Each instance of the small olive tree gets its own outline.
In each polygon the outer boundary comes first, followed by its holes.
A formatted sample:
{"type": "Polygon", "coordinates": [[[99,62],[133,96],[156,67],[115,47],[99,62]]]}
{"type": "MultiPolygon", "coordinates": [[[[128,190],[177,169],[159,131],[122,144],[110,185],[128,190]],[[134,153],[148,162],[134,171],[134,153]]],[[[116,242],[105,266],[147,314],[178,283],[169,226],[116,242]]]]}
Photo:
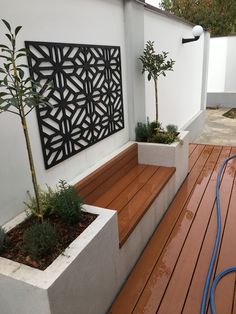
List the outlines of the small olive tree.
{"type": "Polygon", "coordinates": [[[158,92],[157,85],[158,77],[162,75],[166,77],[166,71],[173,71],[173,66],[175,62],[173,59],[166,60],[167,58],[168,52],[163,52],[159,54],[155,53],[154,45],[154,41],[147,41],[146,46],[144,50],[143,55],[140,56],[139,60],[141,60],[143,68],[142,69],[142,73],[147,72],[148,72],[148,76],[147,77],[149,81],[152,79],[154,80],[155,89],[155,93],[156,115],[156,120],[158,123],[158,92]]]}
{"type": "Polygon", "coordinates": [[[37,105],[49,105],[46,95],[46,93],[50,91],[52,87],[49,83],[44,89],[44,95],[39,92],[37,92],[43,88],[40,84],[32,80],[32,78],[26,76],[24,69],[29,67],[25,64],[23,64],[18,60],[27,55],[27,51],[25,48],[17,49],[16,46],[16,39],[18,34],[22,27],[18,26],[13,32],[10,25],[7,21],[2,20],[8,31],[5,35],[10,43],[9,45],[0,44],[0,51],[1,49],[0,59],[3,59],[2,66],[0,63],[0,113],[4,112],[8,112],[18,116],[20,118],[25,140],[28,156],[32,180],[35,195],[36,203],[35,215],[43,222],[43,212],[39,194],[39,190],[30,141],[26,117],[37,105]]]}

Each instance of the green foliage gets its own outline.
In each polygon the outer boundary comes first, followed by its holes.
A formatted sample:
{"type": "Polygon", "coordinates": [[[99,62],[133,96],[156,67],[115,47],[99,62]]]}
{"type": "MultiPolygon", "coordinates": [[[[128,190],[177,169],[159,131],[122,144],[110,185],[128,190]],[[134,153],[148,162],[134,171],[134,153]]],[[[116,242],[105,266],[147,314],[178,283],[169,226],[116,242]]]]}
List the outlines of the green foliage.
{"type": "Polygon", "coordinates": [[[138,122],[136,127],[135,129],[136,137],[136,141],[141,142],[147,142],[148,138],[148,131],[147,124],[139,122],[138,122]]]}
{"type": "Polygon", "coordinates": [[[37,223],[33,225],[24,232],[23,239],[23,248],[24,250],[27,254],[35,259],[38,259],[44,256],[49,253],[50,253],[53,248],[57,243],[57,234],[55,228],[48,222],[45,222],[41,223],[37,223]]]}
{"type": "Polygon", "coordinates": [[[142,73],[146,72],[149,74],[147,75],[149,82],[152,78],[154,80],[155,90],[155,94],[156,116],[156,121],[158,121],[158,100],[157,81],[159,76],[161,75],[165,77],[166,75],[166,71],[173,71],[173,66],[175,62],[175,61],[171,59],[167,60],[168,52],[163,52],[159,54],[156,54],[154,47],[154,42],[152,41],[147,41],[143,54],[144,55],[141,55],[139,59],[142,63],[142,73]]]}
{"type": "Polygon", "coordinates": [[[13,32],[10,25],[6,20],[2,20],[8,31],[5,35],[9,41],[9,45],[0,44],[0,57],[3,61],[2,66],[0,66],[0,72],[1,76],[0,81],[0,113],[6,111],[16,114],[22,117],[23,113],[20,105],[24,104],[24,108],[29,110],[25,113],[25,117],[35,106],[42,105],[50,105],[48,102],[48,97],[44,95],[51,93],[52,85],[50,81],[43,89],[39,82],[35,82],[32,78],[26,75],[25,71],[28,67],[28,65],[21,61],[22,58],[26,58],[27,54],[27,50],[24,48],[17,49],[16,44],[17,36],[22,27],[18,26],[13,32]],[[44,93],[41,93],[42,89],[44,93]]]}
{"type": "Polygon", "coordinates": [[[200,24],[206,29],[210,30],[212,35],[219,36],[234,34],[236,31],[236,0],[229,0],[225,1],[219,0],[194,0],[196,1],[188,0],[162,0],[161,7],[165,10],[176,15],[185,19],[195,24],[200,24]]]}
{"type": "Polygon", "coordinates": [[[7,21],[2,20],[7,29],[7,33],[5,35],[9,43],[8,45],[0,44],[0,61],[4,60],[0,65],[0,113],[4,112],[8,112],[19,116],[21,123],[27,149],[30,169],[36,202],[36,207],[35,212],[39,220],[43,221],[43,216],[42,207],[40,201],[37,179],[31,146],[26,117],[37,105],[49,105],[48,100],[52,91],[52,84],[49,82],[42,87],[40,83],[35,81],[24,72],[24,68],[28,69],[28,65],[21,61],[22,58],[26,59],[27,54],[27,50],[23,48],[18,49],[16,43],[17,36],[22,27],[20,26],[16,27],[13,32],[10,25],[7,21]]]}
{"type": "Polygon", "coordinates": [[[166,76],[166,71],[173,71],[173,66],[175,62],[171,59],[167,60],[168,52],[163,52],[159,54],[156,54],[154,47],[154,42],[152,41],[147,41],[143,54],[139,59],[141,60],[143,68],[142,69],[142,73],[147,72],[148,72],[148,78],[149,82],[152,79],[157,80],[160,75],[166,76]]]}
{"type": "Polygon", "coordinates": [[[72,225],[78,222],[81,216],[82,200],[73,186],[68,185],[65,180],[61,180],[59,183],[58,188],[53,197],[52,202],[55,213],[59,215],[65,222],[72,225]]]}
{"type": "Polygon", "coordinates": [[[5,239],[6,239],[6,235],[5,231],[1,226],[0,228],[0,253],[2,253],[4,251],[6,242],[5,239]]]}
{"type": "Polygon", "coordinates": [[[156,132],[156,134],[154,134],[149,138],[148,142],[155,143],[171,144],[172,143],[176,141],[176,135],[172,133],[170,133],[166,131],[161,131],[163,132],[156,132]]]}
{"type": "Polygon", "coordinates": [[[167,125],[166,128],[167,132],[176,134],[178,131],[178,126],[171,124],[167,125]]]}
{"type": "Polygon", "coordinates": [[[148,135],[149,137],[151,136],[159,130],[163,129],[162,128],[161,123],[158,122],[158,121],[154,121],[152,122],[147,124],[148,131],[148,135]]]}
{"type": "MultiPolygon", "coordinates": [[[[82,201],[81,197],[79,196],[74,187],[67,184],[65,180],[60,180],[57,188],[55,191],[48,186],[46,191],[44,191],[39,188],[39,196],[42,207],[43,218],[50,216],[49,215],[54,213],[61,217],[66,223],[70,224],[74,224],[78,222],[80,218],[81,213],[82,201]]],[[[30,195],[28,191],[29,202],[25,202],[26,207],[26,211],[29,215],[33,215],[37,217],[37,210],[36,212],[37,205],[35,197],[30,195]]]]}
{"type": "MultiPolygon", "coordinates": [[[[42,213],[43,217],[47,217],[48,216],[53,212],[53,201],[55,193],[48,185],[47,187],[47,191],[43,191],[40,187],[38,187],[39,195],[40,202],[42,207],[42,213]]],[[[27,192],[29,199],[29,201],[24,203],[26,206],[26,212],[28,216],[31,215],[38,217],[37,210],[37,204],[35,196],[31,196],[30,192],[27,192]]]]}
{"type": "Polygon", "coordinates": [[[143,142],[157,143],[161,143],[170,144],[176,141],[180,141],[178,137],[178,127],[174,125],[168,125],[165,130],[161,125],[159,122],[153,121],[155,122],[147,123],[148,124],[142,123],[138,123],[136,127],[136,141],[143,142]]]}

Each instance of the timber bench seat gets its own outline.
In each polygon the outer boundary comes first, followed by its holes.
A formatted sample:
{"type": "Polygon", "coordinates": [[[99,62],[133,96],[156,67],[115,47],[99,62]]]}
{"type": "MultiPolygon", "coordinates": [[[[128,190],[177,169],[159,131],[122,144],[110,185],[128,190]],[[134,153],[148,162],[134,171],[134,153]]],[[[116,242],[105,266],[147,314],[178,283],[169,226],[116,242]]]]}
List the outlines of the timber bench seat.
{"type": "Polygon", "coordinates": [[[118,211],[118,221],[120,246],[122,246],[143,216],[175,172],[175,167],[163,167],[140,164],[138,162],[138,144],[134,143],[129,147],[77,183],[75,186],[79,194],[83,197],[84,203],[104,208],[112,209],[118,211]]]}

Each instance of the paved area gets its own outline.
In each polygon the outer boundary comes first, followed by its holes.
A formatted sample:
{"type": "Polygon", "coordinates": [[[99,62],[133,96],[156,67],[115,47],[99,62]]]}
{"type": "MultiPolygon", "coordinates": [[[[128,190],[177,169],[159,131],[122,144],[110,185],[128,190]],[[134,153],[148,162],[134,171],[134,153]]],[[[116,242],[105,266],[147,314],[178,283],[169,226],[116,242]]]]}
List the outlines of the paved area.
{"type": "Polygon", "coordinates": [[[206,109],[205,127],[202,134],[198,139],[194,141],[195,143],[210,144],[219,145],[232,146],[236,146],[236,119],[232,119],[224,117],[223,114],[224,113],[231,109],[229,108],[221,108],[217,109],[206,109]]]}

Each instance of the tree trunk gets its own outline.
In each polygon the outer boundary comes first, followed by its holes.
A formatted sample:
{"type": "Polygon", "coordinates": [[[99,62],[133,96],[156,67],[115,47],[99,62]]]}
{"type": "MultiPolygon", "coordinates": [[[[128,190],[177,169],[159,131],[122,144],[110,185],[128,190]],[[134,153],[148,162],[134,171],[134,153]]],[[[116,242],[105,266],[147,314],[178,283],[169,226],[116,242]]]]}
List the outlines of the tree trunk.
{"type": "Polygon", "coordinates": [[[20,107],[21,119],[22,126],[24,133],[25,140],[27,149],[28,156],[30,167],[32,181],[35,195],[37,209],[36,207],[36,214],[39,219],[40,219],[42,223],[43,221],[42,204],[41,203],[39,193],[39,187],[37,181],[36,173],[33,159],[32,150],[30,141],[26,119],[23,105],[21,103],[20,107]]]}
{"type": "Polygon", "coordinates": [[[33,157],[30,140],[29,136],[27,123],[24,108],[23,100],[22,96],[19,92],[20,90],[19,81],[17,73],[17,67],[15,61],[15,50],[13,47],[12,63],[13,67],[14,79],[15,80],[14,84],[17,91],[18,105],[19,114],[21,118],[21,121],[25,139],[28,156],[30,167],[32,181],[35,195],[36,203],[36,215],[43,223],[43,216],[42,205],[40,200],[39,191],[39,186],[38,186],[33,157]]]}
{"type": "Polygon", "coordinates": [[[158,122],[158,117],[159,119],[158,112],[158,96],[157,83],[157,79],[154,79],[155,89],[155,97],[156,111],[156,122],[158,122]]]}

